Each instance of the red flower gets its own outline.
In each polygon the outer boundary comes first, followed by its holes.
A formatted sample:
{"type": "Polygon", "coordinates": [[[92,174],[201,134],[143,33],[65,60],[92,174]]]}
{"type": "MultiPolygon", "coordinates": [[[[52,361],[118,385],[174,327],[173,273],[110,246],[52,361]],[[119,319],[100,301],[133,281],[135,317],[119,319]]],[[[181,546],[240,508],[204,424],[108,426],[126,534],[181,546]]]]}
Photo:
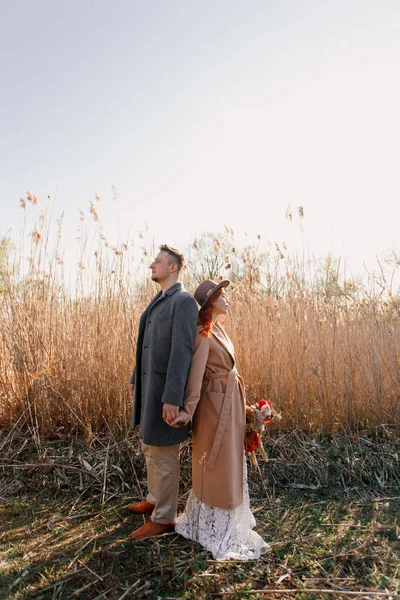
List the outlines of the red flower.
{"type": "Polygon", "coordinates": [[[248,453],[255,452],[257,449],[259,445],[259,437],[256,431],[250,431],[246,436],[246,450],[248,453]]]}

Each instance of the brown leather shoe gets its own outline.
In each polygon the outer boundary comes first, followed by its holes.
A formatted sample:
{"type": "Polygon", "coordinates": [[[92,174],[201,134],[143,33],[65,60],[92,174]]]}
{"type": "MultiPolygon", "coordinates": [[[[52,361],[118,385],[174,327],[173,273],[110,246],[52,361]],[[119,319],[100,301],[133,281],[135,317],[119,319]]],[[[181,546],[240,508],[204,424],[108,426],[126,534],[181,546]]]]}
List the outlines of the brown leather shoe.
{"type": "Polygon", "coordinates": [[[138,529],[134,531],[128,536],[130,540],[135,541],[145,540],[159,535],[170,529],[174,528],[175,523],[163,524],[154,522],[150,520],[138,529]]]}
{"type": "Polygon", "coordinates": [[[140,514],[144,514],[152,512],[155,507],[155,505],[150,503],[146,501],[140,501],[142,502],[133,503],[129,504],[127,508],[131,513],[140,514]]]}

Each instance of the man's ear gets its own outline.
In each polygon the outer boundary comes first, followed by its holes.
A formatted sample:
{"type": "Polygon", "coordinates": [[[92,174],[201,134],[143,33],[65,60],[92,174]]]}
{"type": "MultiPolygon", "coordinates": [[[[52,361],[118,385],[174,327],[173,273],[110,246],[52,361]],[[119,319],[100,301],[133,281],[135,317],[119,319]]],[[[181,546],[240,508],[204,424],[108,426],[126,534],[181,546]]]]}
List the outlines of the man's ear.
{"type": "Polygon", "coordinates": [[[170,264],[171,268],[171,272],[175,272],[177,271],[177,267],[178,267],[177,263],[172,263],[170,264]]]}

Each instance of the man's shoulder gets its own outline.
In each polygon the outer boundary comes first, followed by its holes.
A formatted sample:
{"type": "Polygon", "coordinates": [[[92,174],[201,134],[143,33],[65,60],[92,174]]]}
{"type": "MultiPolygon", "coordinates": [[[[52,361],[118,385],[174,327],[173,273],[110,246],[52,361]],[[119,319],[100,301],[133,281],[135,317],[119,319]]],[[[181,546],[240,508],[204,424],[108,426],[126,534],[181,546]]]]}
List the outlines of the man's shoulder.
{"type": "Polygon", "coordinates": [[[181,289],[178,293],[177,296],[182,299],[188,299],[189,301],[196,302],[194,296],[191,294],[185,289],[181,289]]]}
{"type": "Polygon", "coordinates": [[[173,311],[175,318],[180,319],[185,322],[189,319],[192,324],[197,323],[198,313],[198,307],[197,303],[192,295],[188,291],[182,290],[174,294],[175,298],[173,306],[173,311]]]}
{"type": "Polygon", "coordinates": [[[183,289],[180,289],[175,292],[172,297],[177,303],[185,303],[194,304],[197,308],[197,304],[192,294],[190,294],[187,290],[183,289]]]}

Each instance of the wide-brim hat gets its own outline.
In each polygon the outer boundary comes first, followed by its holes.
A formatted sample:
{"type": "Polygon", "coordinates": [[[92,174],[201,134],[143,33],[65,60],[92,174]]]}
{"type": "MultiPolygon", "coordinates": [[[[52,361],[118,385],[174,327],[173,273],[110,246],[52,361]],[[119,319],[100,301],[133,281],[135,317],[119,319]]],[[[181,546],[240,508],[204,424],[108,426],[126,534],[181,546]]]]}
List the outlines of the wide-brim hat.
{"type": "Polygon", "coordinates": [[[200,306],[203,307],[213,296],[217,291],[228,286],[231,282],[228,280],[223,280],[217,283],[213,281],[208,279],[201,283],[196,289],[194,293],[194,297],[200,306]]]}

